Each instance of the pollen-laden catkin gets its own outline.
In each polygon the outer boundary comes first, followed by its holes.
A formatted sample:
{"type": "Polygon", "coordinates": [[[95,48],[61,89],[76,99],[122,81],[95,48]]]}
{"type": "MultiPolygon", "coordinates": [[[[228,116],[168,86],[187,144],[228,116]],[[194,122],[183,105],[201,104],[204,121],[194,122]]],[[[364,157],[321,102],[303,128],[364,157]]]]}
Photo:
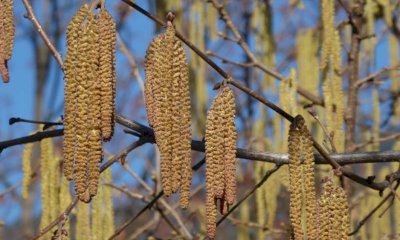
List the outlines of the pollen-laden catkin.
{"type": "Polygon", "coordinates": [[[97,84],[98,79],[99,61],[99,57],[102,53],[98,51],[99,47],[99,39],[98,28],[100,23],[93,17],[89,17],[88,22],[88,32],[87,32],[89,39],[88,53],[90,57],[88,60],[88,65],[87,76],[89,100],[88,111],[89,132],[88,141],[89,151],[88,156],[89,166],[88,170],[89,178],[89,192],[91,196],[96,195],[99,182],[100,168],[100,164],[102,157],[102,149],[101,120],[101,106],[102,102],[101,97],[102,90],[100,84],[97,84]]]}
{"type": "Polygon", "coordinates": [[[82,37],[81,32],[81,26],[89,10],[87,5],[83,5],[72,19],[68,26],[66,35],[67,39],[67,48],[65,62],[65,74],[64,97],[64,121],[63,119],[64,131],[63,156],[63,170],[64,174],[68,180],[72,180],[76,136],[75,113],[77,105],[76,106],[77,92],[77,69],[79,68],[78,53],[77,49],[80,37],[82,37]]]}
{"type": "Polygon", "coordinates": [[[336,240],[349,239],[348,232],[349,234],[350,226],[349,208],[346,195],[344,189],[338,186],[334,186],[332,180],[329,178],[323,187],[323,192],[320,198],[319,203],[319,233],[320,239],[325,240],[331,239],[336,240]]]}
{"type": "Polygon", "coordinates": [[[158,70],[153,68],[156,61],[157,52],[160,47],[160,37],[156,36],[150,43],[146,52],[145,61],[145,72],[146,78],[144,95],[145,93],[145,99],[147,114],[150,127],[154,127],[155,109],[155,102],[153,88],[157,87],[154,83],[155,79],[159,77],[157,74],[158,70]]]}
{"type": "Polygon", "coordinates": [[[11,57],[14,43],[15,29],[15,25],[13,11],[13,0],[2,0],[0,3],[0,73],[2,76],[4,82],[9,82],[9,75],[7,67],[7,62],[11,57]]]}
{"type": "Polygon", "coordinates": [[[210,189],[212,193],[214,198],[222,198],[224,193],[224,147],[224,129],[222,121],[223,121],[223,99],[222,90],[214,99],[210,108],[207,114],[206,127],[205,137],[206,159],[207,179],[209,176],[213,185],[210,189]]]}
{"type": "Polygon", "coordinates": [[[213,188],[209,189],[208,186],[213,184],[213,183],[209,181],[211,180],[207,178],[206,182],[207,188],[206,210],[207,231],[207,235],[209,239],[214,239],[216,234],[216,220],[217,216],[216,201],[214,197],[213,198],[213,194],[210,190],[213,188]]]}
{"type": "Polygon", "coordinates": [[[180,44],[174,44],[177,45],[176,56],[174,57],[179,57],[180,78],[179,82],[180,84],[179,88],[180,104],[180,142],[179,154],[177,154],[181,156],[181,179],[180,206],[183,208],[187,208],[189,203],[190,190],[192,177],[191,154],[191,140],[192,136],[191,129],[191,105],[189,85],[189,72],[186,55],[184,50],[181,44],[177,38],[174,40],[180,44]]]}
{"type": "Polygon", "coordinates": [[[13,10],[13,0],[1,0],[3,6],[2,11],[3,9],[3,17],[2,22],[5,33],[4,40],[5,44],[4,45],[4,59],[7,60],[11,58],[14,42],[15,30],[15,26],[13,10]]]}
{"type": "Polygon", "coordinates": [[[27,200],[29,191],[28,190],[31,179],[31,172],[32,174],[31,167],[31,162],[32,150],[33,144],[31,143],[27,143],[24,147],[22,159],[22,166],[24,177],[23,175],[22,190],[22,198],[27,200]]]}
{"type": "Polygon", "coordinates": [[[222,90],[223,92],[224,100],[223,109],[225,113],[224,115],[225,123],[224,150],[224,168],[225,190],[225,199],[228,205],[232,205],[236,197],[236,145],[237,135],[235,123],[235,115],[236,111],[235,104],[235,100],[233,92],[231,88],[226,87],[222,90]]]}
{"type": "Polygon", "coordinates": [[[172,163],[172,147],[171,142],[174,142],[171,138],[172,120],[171,122],[172,112],[171,79],[172,74],[170,62],[173,52],[173,47],[174,31],[170,28],[172,27],[169,23],[166,33],[160,37],[161,42],[160,47],[157,52],[155,66],[153,67],[159,71],[159,77],[155,79],[154,96],[156,103],[155,108],[156,112],[155,117],[155,131],[157,144],[160,150],[161,160],[161,172],[162,184],[164,192],[167,196],[171,195],[173,186],[171,169],[172,163]]]}
{"type": "Polygon", "coordinates": [[[103,140],[107,141],[111,139],[114,131],[115,100],[116,79],[115,68],[116,34],[116,26],[112,17],[108,11],[102,8],[99,13],[99,45],[98,50],[100,54],[99,65],[99,75],[101,86],[101,128],[103,140]]]}
{"type": "Polygon", "coordinates": [[[90,197],[88,189],[88,158],[89,148],[90,148],[88,139],[90,126],[88,119],[88,107],[90,103],[89,100],[89,82],[88,80],[90,76],[87,74],[91,67],[91,63],[93,56],[90,56],[90,48],[89,44],[91,43],[90,34],[91,28],[96,27],[90,23],[95,16],[93,13],[89,13],[87,20],[82,30],[82,37],[80,37],[78,44],[78,60],[79,64],[77,67],[77,92],[76,115],[75,119],[76,129],[76,139],[77,137],[76,149],[74,173],[75,191],[81,201],[87,202],[90,201],[90,197]]]}
{"type": "Polygon", "coordinates": [[[145,86],[145,97],[148,116],[149,124],[154,127],[156,142],[159,148],[161,157],[161,171],[162,183],[164,192],[167,196],[179,190],[181,191],[180,205],[184,208],[188,207],[191,180],[192,176],[191,167],[191,115],[188,70],[186,59],[186,55],[181,43],[175,35],[175,29],[171,22],[168,22],[165,33],[159,35],[154,38],[148,47],[145,62],[146,81],[145,86]]]}
{"type": "Polygon", "coordinates": [[[302,229],[301,220],[302,202],[301,165],[301,135],[297,128],[295,123],[293,122],[290,126],[288,143],[289,161],[289,171],[290,183],[289,187],[290,199],[290,209],[289,207],[290,214],[290,218],[293,231],[294,239],[303,239],[304,234],[302,229]]]}
{"type": "Polygon", "coordinates": [[[233,91],[227,86],[223,86],[219,93],[213,101],[211,106],[207,114],[205,138],[206,158],[206,176],[207,198],[207,231],[209,239],[215,237],[216,200],[220,200],[221,206],[221,211],[224,212],[228,210],[230,204],[233,204],[236,196],[236,140],[237,136],[235,124],[235,101],[233,91]]]}
{"type": "Polygon", "coordinates": [[[316,196],[314,169],[314,162],[313,145],[312,138],[305,124],[304,118],[299,115],[296,118],[297,126],[299,129],[301,136],[301,140],[303,160],[302,168],[303,176],[303,183],[306,219],[306,231],[307,239],[317,239],[318,234],[317,231],[317,218],[316,207],[317,203],[315,194],[316,196]]]}
{"type": "Polygon", "coordinates": [[[42,140],[40,144],[41,154],[41,163],[40,161],[41,169],[41,193],[42,213],[40,223],[41,229],[47,226],[51,221],[50,217],[52,208],[50,208],[51,194],[50,186],[51,186],[50,172],[52,171],[51,166],[51,161],[55,160],[51,158],[53,157],[52,139],[48,138],[42,140]]]}
{"type": "Polygon", "coordinates": [[[181,69],[181,63],[182,53],[185,53],[179,50],[180,42],[176,39],[174,27],[171,25],[167,27],[167,33],[172,30],[173,34],[173,44],[171,64],[171,75],[170,97],[172,106],[170,120],[171,118],[171,133],[170,137],[172,150],[172,164],[171,168],[172,190],[173,193],[178,191],[180,185],[181,179],[181,167],[184,160],[184,156],[182,152],[181,137],[181,122],[182,114],[181,110],[182,108],[180,98],[184,96],[180,96],[181,69]]]}

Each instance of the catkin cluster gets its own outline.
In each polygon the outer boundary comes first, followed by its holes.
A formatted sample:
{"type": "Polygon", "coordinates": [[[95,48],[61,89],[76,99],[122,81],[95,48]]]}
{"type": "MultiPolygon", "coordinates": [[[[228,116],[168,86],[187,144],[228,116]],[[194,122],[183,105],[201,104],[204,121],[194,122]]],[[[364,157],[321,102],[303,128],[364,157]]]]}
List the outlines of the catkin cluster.
{"type": "Polygon", "coordinates": [[[64,173],[67,179],[75,181],[75,191],[81,201],[89,202],[92,196],[96,195],[98,186],[100,170],[99,165],[102,158],[102,141],[107,141],[111,139],[113,132],[114,124],[115,74],[115,54],[116,32],[115,23],[107,10],[101,9],[97,17],[87,6],[83,5],[75,15],[69,24],[67,30],[67,50],[65,62],[65,79],[64,138],[64,146],[63,150],[64,156],[64,173]]]}
{"type": "Polygon", "coordinates": [[[319,239],[324,240],[331,240],[339,239],[337,240],[349,239],[348,233],[350,229],[350,225],[349,208],[347,200],[346,194],[343,188],[334,185],[331,179],[327,179],[329,180],[324,184],[323,188],[323,192],[319,200],[319,239]]]}
{"type": "Polygon", "coordinates": [[[0,74],[2,78],[5,83],[9,82],[9,74],[7,64],[8,61],[11,57],[13,48],[15,32],[15,26],[13,12],[13,0],[0,0],[0,74]]]}
{"type": "Polygon", "coordinates": [[[233,92],[231,88],[227,86],[223,86],[219,93],[214,100],[207,115],[205,137],[206,159],[206,176],[207,198],[206,208],[207,216],[207,234],[209,238],[215,238],[217,201],[220,200],[220,208],[222,213],[226,213],[230,205],[234,203],[236,196],[236,144],[237,134],[235,124],[235,101],[233,92]]]}
{"type": "Polygon", "coordinates": [[[188,68],[186,61],[186,55],[181,43],[175,35],[175,28],[169,20],[165,33],[159,35],[154,38],[148,47],[145,62],[146,81],[145,84],[145,97],[149,123],[154,128],[156,141],[160,151],[161,159],[161,170],[162,184],[165,195],[169,195],[176,192],[180,189],[180,205],[184,208],[188,207],[192,174],[191,165],[191,111],[189,85],[188,68]]]}
{"type": "Polygon", "coordinates": [[[313,144],[311,136],[305,124],[304,118],[300,115],[297,115],[290,126],[288,147],[289,151],[289,171],[290,183],[289,187],[290,197],[290,216],[294,237],[296,239],[302,239],[306,236],[309,239],[317,239],[317,221],[315,188],[313,144]]]}

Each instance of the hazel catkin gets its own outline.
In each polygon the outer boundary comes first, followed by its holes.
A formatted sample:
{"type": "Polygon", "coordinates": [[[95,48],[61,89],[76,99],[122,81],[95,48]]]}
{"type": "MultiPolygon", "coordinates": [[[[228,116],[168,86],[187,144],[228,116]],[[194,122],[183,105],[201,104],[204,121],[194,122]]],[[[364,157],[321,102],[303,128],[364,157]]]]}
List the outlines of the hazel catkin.
{"type": "Polygon", "coordinates": [[[108,141],[110,140],[114,132],[115,98],[116,81],[115,66],[116,30],[116,25],[110,13],[105,9],[101,9],[98,16],[99,34],[99,45],[98,50],[100,54],[99,59],[99,74],[101,89],[101,128],[103,140],[108,141]]]}
{"type": "Polygon", "coordinates": [[[0,3],[0,75],[2,76],[3,82],[7,83],[9,80],[9,74],[7,64],[7,62],[11,57],[13,49],[15,33],[15,25],[13,11],[13,0],[2,0],[0,3]]]}
{"type": "Polygon", "coordinates": [[[88,190],[88,163],[87,159],[90,147],[88,141],[90,125],[88,117],[89,110],[88,107],[90,103],[89,100],[90,93],[89,88],[90,79],[92,76],[88,74],[91,70],[91,63],[96,56],[91,56],[90,53],[92,53],[90,44],[93,40],[90,33],[96,26],[92,23],[95,17],[93,13],[89,13],[86,24],[83,30],[83,34],[78,43],[78,58],[79,64],[77,68],[77,92],[76,115],[75,119],[76,125],[76,136],[77,140],[76,147],[76,153],[74,171],[75,190],[80,199],[85,202],[91,201],[88,190]]]}
{"type": "Polygon", "coordinates": [[[67,48],[65,62],[65,74],[64,97],[64,117],[63,121],[64,129],[63,156],[63,171],[65,176],[68,180],[72,180],[73,168],[75,153],[76,132],[75,115],[77,92],[77,73],[76,69],[79,67],[78,54],[77,48],[79,40],[82,35],[81,26],[89,10],[87,5],[83,5],[72,19],[68,26],[66,35],[67,39],[67,48]]]}
{"type": "Polygon", "coordinates": [[[207,230],[209,238],[215,238],[216,201],[220,200],[221,213],[228,211],[230,205],[234,202],[236,195],[236,140],[237,136],[235,124],[235,101],[233,91],[227,86],[222,86],[222,88],[214,100],[207,114],[205,139],[206,157],[206,176],[207,198],[207,230]]]}
{"type": "Polygon", "coordinates": [[[288,147],[289,159],[289,184],[290,204],[289,208],[291,224],[293,231],[294,239],[302,239],[304,235],[301,222],[301,212],[302,207],[301,203],[302,199],[301,170],[301,155],[300,157],[301,149],[301,136],[294,123],[291,123],[289,131],[288,147]]]}
{"type": "Polygon", "coordinates": [[[88,172],[89,190],[90,196],[96,195],[99,182],[100,168],[100,164],[102,157],[102,145],[101,124],[102,122],[100,117],[101,113],[101,103],[102,105],[101,96],[102,92],[101,85],[97,84],[99,72],[101,73],[101,70],[98,71],[99,65],[99,56],[101,56],[98,50],[100,47],[98,28],[100,24],[94,17],[89,17],[88,22],[88,27],[89,45],[88,54],[91,56],[88,60],[87,76],[90,110],[88,110],[88,116],[89,128],[87,129],[88,133],[88,145],[89,149],[88,158],[88,172]]]}
{"type": "Polygon", "coordinates": [[[145,83],[145,97],[149,123],[154,128],[156,143],[159,148],[161,157],[160,168],[164,193],[168,196],[174,192],[181,191],[180,203],[181,207],[186,208],[188,204],[192,174],[191,167],[191,118],[190,99],[188,71],[186,60],[186,55],[181,43],[175,35],[175,28],[169,20],[165,33],[159,35],[154,38],[150,44],[147,50],[145,61],[146,82],[145,83]]]}
{"type": "Polygon", "coordinates": [[[334,186],[332,179],[327,179],[323,186],[323,191],[320,197],[319,202],[319,233],[320,239],[324,240],[333,239],[349,239],[348,233],[350,228],[349,208],[346,195],[344,189],[338,186],[334,186]]]}

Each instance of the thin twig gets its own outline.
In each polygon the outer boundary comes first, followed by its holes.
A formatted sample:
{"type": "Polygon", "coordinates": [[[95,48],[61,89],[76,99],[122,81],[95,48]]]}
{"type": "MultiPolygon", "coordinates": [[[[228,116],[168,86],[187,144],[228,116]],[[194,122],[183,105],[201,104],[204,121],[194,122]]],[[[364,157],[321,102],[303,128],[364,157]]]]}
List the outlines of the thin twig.
{"type": "Polygon", "coordinates": [[[394,65],[396,66],[386,67],[385,67],[381,69],[376,72],[371,74],[360,80],[359,80],[355,83],[355,87],[358,88],[359,88],[365,84],[371,81],[372,81],[380,75],[390,71],[396,70],[400,70],[400,65],[394,65]]]}
{"type": "Polygon", "coordinates": [[[62,57],[51,42],[47,34],[44,30],[41,25],[38,21],[33,11],[33,9],[28,0],[22,0],[23,3],[27,11],[27,15],[26,16],[32,23],[42,38],[44,42],[49,49],[52,53],[56,60],[62,70],[64,69],[62,57]]]}
{"type": "MultiPolygon", "coordinates": [[[[377,211],[385,202],[391,198],[394,198],[393,193],[394,192],[390,192],[386,197],[382,199],[380,203],[376,204],[378,205],[372,209],[358,224],[353,231],[348,234],[350,236],[351,236],[357,233],[361,228],[374,213],[377,212],[377,211]]],[[[394,189],[397,189],[399,186],[399,182],[398,182],[395,187],[394,189]]]]}

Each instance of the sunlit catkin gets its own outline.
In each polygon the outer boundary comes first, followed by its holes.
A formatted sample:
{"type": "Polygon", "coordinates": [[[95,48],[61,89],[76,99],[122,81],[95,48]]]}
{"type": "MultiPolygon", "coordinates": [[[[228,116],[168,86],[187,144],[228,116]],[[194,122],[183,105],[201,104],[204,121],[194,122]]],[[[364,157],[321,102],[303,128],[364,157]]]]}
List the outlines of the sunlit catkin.
{"type": "Polygon", "coordinates": [[[288,143],[289,163],[289,170],[290,182],[289,186],[290,200],[290,209],[289,207],[290,214],[290,218],[293,231],[294,239],[302,239],[304,235],[301,223],[302,199],[302,189],[301,178],[302,180],[301,171],[301,135],[297,128],[296,129],[296,124],[292,123],[290,126],[288,143]]]}
{"type": "Polygon", "coordinates": [[[63,119],[64,131],[63,156],[63,170],[64,174],[68,180],[72,180],[74,159],[75,156],[76,132],[75,116],[77,92],[77,69],[82,68],[79,65],[77,48],[81,34],[81,25],[88,13],[88,9],[87,5],[83,5],[72,19],[68,26],[66,35],[67,39],[67,48],[65,62],[65,74],[64,97],[64,121],[63,119]]]}
{"type": "Polygon", "coordinates": [[[323,30],[323,36],[322,49],[320,65],[321,69],[325,69],[326,68],[328,64],[329,58],[332,52],[332,40],[335,33],[334,34],[335,28],[334,24],[335,22],[335,1],[333,0],[322,0],[321,5],[322,20],[323,30]]]}
{"type": "Polygon", "coordinates": [[[77,206],[76,223],[75,233],[76,239],[91,239],[90,217],[90,204],[86,204],[82,202],[78,202],[77,206]]]}
{"type": "Polygon", "coordinates": [[[306,219],[306,229],[307,239],[317,239],[317,225],[316,218],[317,220],[316,205],[317,205],[316,198],[315,180],[314,171],[314,164],[313,143],[312,138],[308,130],[302,117],[297,116],[297,127],[299,128],[301,136],[302,153],[303,159],[302,170],[303,178],[302,176],[303,182],[304,200],[306,219]]]}
{"type": "Polygon", "coordinates": [[[47,138],[42,140],[40,144],[41,154],[41,198],[42,211],[40,223],[40,228],[42,229],[50,223],[51,219],[51,210],[52,212],[51,205],[51,183],[50,174],[52,170],[51,167],[51,161],[54,161],[53,157],[53,153],[52,138],[47,138]]]}
{"type": "Polygon", "coordinates": [[[181,189],[180,205],[184,208],[188,207],[189,194],[192,174],[191,169],[191,118],[190,99],[188,71],[185,52],[180,41],[175,35],[175,28],[169,20],[165,33],[159,35],[154,38],[148,47],[145,62],[146,79],[145,88],[145,97],[148,116],[149,124],[154,127],[157,146],[159,147],[161,158],[161,170],[162,184],[164,192],[167,196],[181,189]]]}
{"type": "Polygon", "coordinates": [[[9,82],[9,75],[7,67],[7,62],[11,57],[12,52],[14,43],[15,29],[14,17],[13,12],[13,0],[2,0],[0,3],[0,75],[2,76],[3,82],[9,82]]]}
{"type": "Polygon", "coordinates": [[[348,232],[349,234],[350,226],[349,208],[346,195],[344,189],[338,186],[334,186],[332,180],[328,179],[324,185],[322,194],[319,201],[319,236],[321,240],[336,240],[349,239],[348,232]]]}
{"type": "Polygon", "coordinates": [[[89,164],[88,171],[89,190],[90,196],[96,195],[99,182],[100,168],[100,164],[102,157],[102,132],[101,134],[102,119],[98,116],[101,116],[101,105],[106,101],[112,101],[108,99],[101,100],[103,90],[101,85],[97,83],[99,77],[101,78],[102,69],[99,69],[99,56],[101,60],[103,53],[99,51],[100,47],[99,33],[100,17],[99,18],[98,23],[94,17],[89,17],[88,20],[88,32],[87,32],[89,39],[88,53],[90,57],[88,60],[87,76],[89,101],[88,108],[88,120],[89,124],[88,133],[88,145],[89,149],[88,156],[88,160],[89,164]]]}
{"type": "Polygon", "coordinates": [[[224,109],[224,116],[226,123],[225,128],[224,145],[224,168],[225,190],[225,198],[228,204],[231,205],[233,204],[236,198],[236,147],[237,135],[235,123],[235,114],[236,112],[234,95],[232,89],[228,87],[223,88],[225,104],[223,105],[224,109]]]}
{"type": "Polygon", "coordinates": [[[210,181],[213,185],[207,187],[212,193],[213,197],[219,198],[223,198],[224,186],[224,154],[223,150],[224,140],[224,135],[222,121],[223,111],[222,113],[222,109],[223,101],[222,90],[214,99],[210,108],[207,114],[205,137],[206,169],[206,177],[212,180],[210,181]]]}
{"type": "Polygon", "coordinates": [[[157,87],[155,84],[156,78],[161,77],[157,74],[157,70],[154,66],[156,63],[156,57],[158,53],[158,49],[160,48],[160,36],[157,36],[152,40],[147,49],[145,59],[145,70],[146,80],[144,85],[146,90],[144,91],[147,114],[149,125],[154,128],[155,108],[157,107],[155,106],[154,91],[159,90],[153,88],[157,87]]]}
{"type": "Polygon", "coordinates": [[[177,77],[179,82],[179,86],[178,91],[180,96],[175,103],[179,108],[179,122],[180,144],[179,148],[177,150],[180,157],[181,165],[180,170],[181,174],[180,181],[180,206],[183,208],[187,208],[189,203],[189,199],[192,176],[191,155],[191,140],[192,136],[191,129],[191,104],[189,84],[189,72],[185,50],[184,50],[180,41],[175,36],[174,51],[174,58],[176,61],[174,68],[178,68],[175,71],[174,78],[177,77]]]}
{"type": "Polygon", "coordinates": [[[33,144],[31,143],[27,143],[24,147],[22,158],[23,182],[22,180],[22,198],[27,200],[29,191],[29,186],[31,179],[31,172],[32,174],[31,167],[31,162],[32,150],[33,144]]]}
{"type": "Polygon", "coordinates": [[[115,101],[116,78],[115,69],[116,34],[116,25],[110,13],[105,9],[101,9],[98,16],[99,32],[99,47],[95,50],[100,53],[99,64],[99,79],[101,87],[101,128],[103,140],[109,141],[113,135],[114,129],[115,101]]]}
{"type": "Polygon", "coordinates": [[[77,49],[78,53],[78,58],[79,64],[76,69],[77,73],[77,91],[76,114],[75,120],[76,128],[76,151],[74,169],[75,191],[81,201],[87,202],[90,201],[90,195],[88,189],[88,161],[87,161],[89,150],[89,144],[88,140],[90,124],[88,117],[89,95],[90,97],[89,88],[89,79],[92,77],[86,73],[91,70],[91,63],[96,56],[90,56],[91,50],[90,44],[92,41],[90,31],[96,26],[92,24],[92,20],[95,16],[91,13],[89,13],[87,20],[83,29],[82,37],[79,40],[77,49]]]}
{"type": "Polygon", "coordinates": [[[223,86],[219,93],[213,101],[211,106],[207,114],[205,139],[206,157],[206,176],[207,198],[207,230],[209,239],[215,237],[215,230],[216,204],[216,200],[220,200],[221,204],[221,208],[223,212],[228,210],[229,205],[233,204],[236,197],[236,140],[237,136],[235,124],[235,101],[233,91],[227,86],[223,86]]]}

